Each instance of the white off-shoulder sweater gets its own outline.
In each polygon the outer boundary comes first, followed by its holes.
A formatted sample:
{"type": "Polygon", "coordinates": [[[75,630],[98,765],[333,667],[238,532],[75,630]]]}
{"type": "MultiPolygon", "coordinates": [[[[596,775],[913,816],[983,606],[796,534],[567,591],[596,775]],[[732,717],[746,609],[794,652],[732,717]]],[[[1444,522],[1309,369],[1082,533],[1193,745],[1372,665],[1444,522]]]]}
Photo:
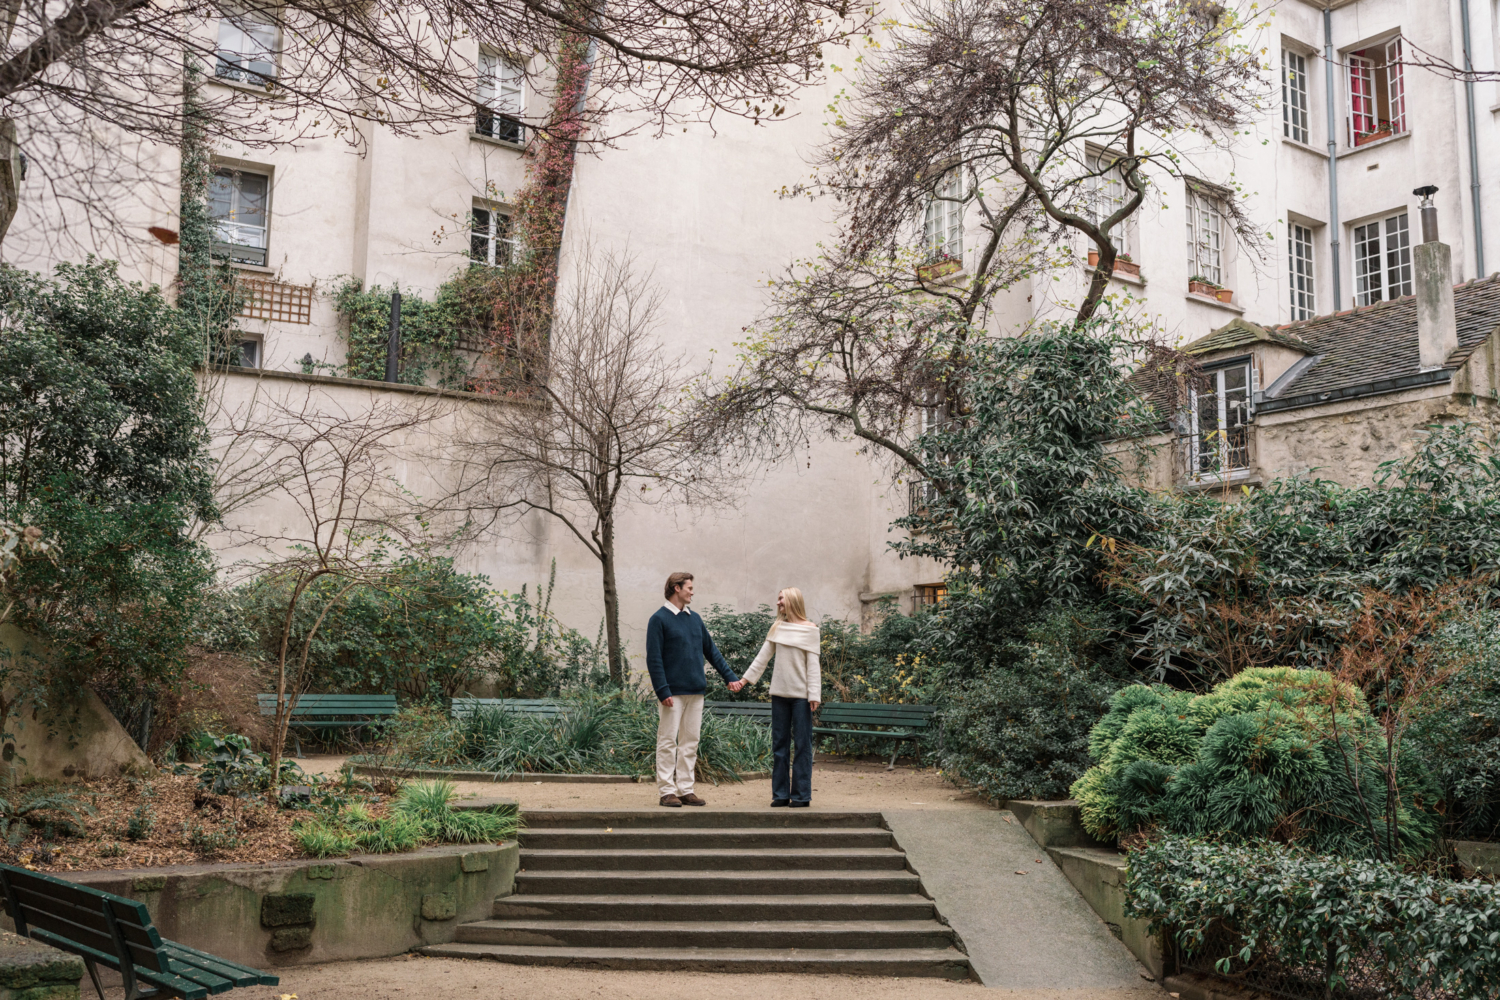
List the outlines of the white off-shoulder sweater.
{"type": "Polygon", "coordinates": [[[777,621],[773,626],[762,647],[749,668],[742,676],[747,683],[755,683],[775,655],[775,666],[770,692],[774,696],[821,701],[820,636],[818,627],[810,623],[798,624],[777,621]]]}

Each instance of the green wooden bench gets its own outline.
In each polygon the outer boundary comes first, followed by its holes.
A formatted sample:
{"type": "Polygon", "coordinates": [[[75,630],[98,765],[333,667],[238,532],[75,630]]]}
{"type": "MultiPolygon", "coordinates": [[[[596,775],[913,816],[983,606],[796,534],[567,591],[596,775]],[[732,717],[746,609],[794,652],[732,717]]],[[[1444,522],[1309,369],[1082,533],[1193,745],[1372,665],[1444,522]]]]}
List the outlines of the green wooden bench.
{"type": "MultiPolygon", "coordinates": [[[[306,728],[323,728],[330,727],[349,728],[367,725],[372,721],[397,714],[399,709],[395,695],[304,694],[299,696],[286,696],[291,703],[291,726],[306,728]]],[[[273,693],[258,695],[260,715],[273,717],[276,713],[277,696],[273,693]]],[[[298,757],[302,756],[300,740],[294,731],[293,736],[298,757]]]]}
{"type": "Polygon", "coordinates": [[[504,699],[482,698],[455,698],[451,700],[450,713],[453,719],[463,719],[483,710],[492,710],[501,712],[548,717],[556,717],[565,715],[572,709],[552,699],[504,699]]]}
{"type": "Polygon", "coordinates": [[[770,719],[771,707],[769,702],[710,701],[705,703],[706,710],[713,715],[724,717],[745,717],[756,721],[769,723],[770,719]]]}
{"type": "Polygon", "coordinates": [[[0,880],[6,907],[17,933],[82,957],[101,1000],[105,997],[96,966],[102,964],[121,973],[127,1000],[149,997],[178,997],[193,1000],[244,986],[280,984],[278,977],[161,938],[144,903],[13,866],[0,865],[0,880]]]}
{"type": "Polygon", "coordinates": [[[844,703],[824,702],[817,712],[813,733],[838,736],[846,735],[884,738],[896,741],[888,768],[892,770],[903,741],[919,738],[931,725],[937,707],[922,705],[871,703],[844,703]],[[882,730],[869,729],[870,726],[890,727],[882,730]]]}

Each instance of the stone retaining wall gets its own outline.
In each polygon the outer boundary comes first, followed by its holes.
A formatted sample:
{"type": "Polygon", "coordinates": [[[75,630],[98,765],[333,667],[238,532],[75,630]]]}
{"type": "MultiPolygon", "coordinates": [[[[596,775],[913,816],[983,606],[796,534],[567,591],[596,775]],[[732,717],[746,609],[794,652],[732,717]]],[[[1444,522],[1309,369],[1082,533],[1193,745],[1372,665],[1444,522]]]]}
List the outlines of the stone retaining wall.
{"type": "Polygon", "coordinates": [[[0,931],[0,1000],[80,1000],[80,982],[85,970],[81,958],[7,931],[0,931]]]}
{"type": "Polygon", "coordinates": [[[425,945],[452,942],[459,923],[489,918],[494,898],[512,893],[519,852],[515,841],[497,845],[450,845],[391,855],[369,855],[333,860],[182,866],[147,869],[59,873],[62,878],[144,902],[164,938],[257,968],[397,955],[425,945]]]}

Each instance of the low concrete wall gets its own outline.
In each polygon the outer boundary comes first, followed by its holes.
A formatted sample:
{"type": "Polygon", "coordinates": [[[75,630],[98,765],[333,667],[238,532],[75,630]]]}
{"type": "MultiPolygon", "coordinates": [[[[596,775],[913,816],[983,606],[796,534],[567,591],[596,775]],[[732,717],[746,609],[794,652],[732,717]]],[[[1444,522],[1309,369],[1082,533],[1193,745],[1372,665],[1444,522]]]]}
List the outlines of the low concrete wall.
{"type": "Polygon", "coordinates": [[[1124,886],[1127,865],[1125,856],[1109,849],[1075,847],[1071,848],[1047,848],[1047,852],[1077,890],[1112,931],[1160,982],[1166,970],[1160,939],[1148,932],[1148,920],[1124,916],[1125,893],[1124,886]]]}
{"type": "Polygon", "coordinates": [[[1069,799],[1054,801],[1032,800],[1009,800],[1005,806],[1022,824],[1038,845],[1044,848],[1057,847],[1103,847],[1110,846],[1096,840],[1085,831],[1081,823],[1078,801],[1069,799]]]}
{"type": "Polygon", "coordinates": [[[0,1000],[80,1000],[80,982],[85,970],[81,958],[7,931],[0,931],[0,1000]]]}
{"type": "Polygon", "coordinates": [[[450,845],[393,855],[370,855],[331,860],[189,866],[65,873],[59,877],[145,902],[162,937],[257,968],[397,955],[425,945],[452,942],[459,923],[489,918],[494,898],[511,894],[520,851],[514,841],[498,845],[450,845]]]}
{"type": "Polygon", "coordinates": [[[1457,841],[1452,843],[1461,865],[1492,876],[1500,875],[1500,843],[1457,841]]]}

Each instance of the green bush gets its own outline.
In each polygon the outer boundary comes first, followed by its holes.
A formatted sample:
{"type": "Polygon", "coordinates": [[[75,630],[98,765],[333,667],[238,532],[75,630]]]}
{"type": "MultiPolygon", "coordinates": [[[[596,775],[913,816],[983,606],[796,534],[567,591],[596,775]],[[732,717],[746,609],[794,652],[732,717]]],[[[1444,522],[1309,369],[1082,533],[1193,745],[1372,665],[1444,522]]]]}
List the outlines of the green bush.
{"type": "Polygon", "coordinates": [[[1448,835],[1458,839],[1493,840],[1500,836],[1500,611],[1483,611],[1445,628],[1438,640],[1449,658],[1458,664],[1458,673],[1432,693],[1429,703],[1419,709],[1408,738],[1432,770],[1447,806],[1448,835]]]}
{"type": "Polygon", "coordinates": [[[1284,846],[1260,844],[1240,846],[1180,837],[1166,837],[1131,851],[1126,882],[1127,915],[1148,919],[1188,954],[1200,953],[1212,928],[1233,927],[1240,949],[1216,962],[1221,973],[1238,976],[1270,955],[1321,982],[1331,958],[1330,990],[1348,986],[1352,960],[1377,955],[1387,980],[1380,994],[1404,997],[1441,995],[1470,1000],[1490,1000],[1500,994],[1500,885],[1460,882],[1406,872],[1393,865],[1374,861],[1320,856],[1284,846]]]}
{"type": "Polygon", "coordinates": [[[316,857],[339,856],[357,852],[377,854],[405,852],[430,843],[495,843],[514,835],[519,819],[513,807],[484,810],[454,810],[451,805],[457,793],[448,782],[415,782],[402,787],[386,816],[376,816],[367,802],[337,803],[293,825],[293,835],[303,853],[316,857]]]}
{"type": "Polygon", "coordinates": [[[1306,842],[1317,850],[1350,855],[1401,853],[1420,855],[1430,850],[1439,831],[1438,792],[1410,744],[1397,752],[1397,797],[1392,801],[1381,765],[1387,747],[1359,692],[1324,673],[1281,667],[1249,669],[1200,697],[1158,686],[1133,685],[1119,692],[1090,736],[1090,753],[1096,764],[1073,785],[1085,829],[1098,838],[1123,836],[1154,827],[1182,834],[1228,833],[1306,842]]]}
{"type": "Polygon", "coordinates": [[[1128,674],[1128,666],[1105,646],[1108,619],[1098,613],[1058,611],[1035,624],[1024,637],[1000,648],[995,666],[981,676],[959,679],[945,689],[942,697],[940,766],[951,776],[997,800],[1012,798],[1061,799],[1089,766],[1089,734],[1109,706],[1111,693],[1128,674]]]}

